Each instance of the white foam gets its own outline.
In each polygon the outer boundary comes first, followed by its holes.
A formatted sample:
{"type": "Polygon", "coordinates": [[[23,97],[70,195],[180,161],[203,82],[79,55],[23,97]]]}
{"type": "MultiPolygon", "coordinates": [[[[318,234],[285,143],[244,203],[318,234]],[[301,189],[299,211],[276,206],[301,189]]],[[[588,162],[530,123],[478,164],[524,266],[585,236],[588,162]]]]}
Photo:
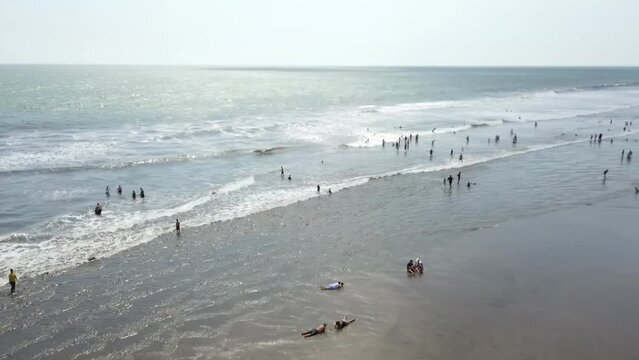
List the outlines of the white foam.
{"type": "Polygon", "coordinates": [[[250,176],[245,178],[239,179],[230,183],[226,184],[218,189],[216,193],[219,194],[225,194],[245,188],[250,186],[255,183],[255,178],[252,176],[250,176]]]}

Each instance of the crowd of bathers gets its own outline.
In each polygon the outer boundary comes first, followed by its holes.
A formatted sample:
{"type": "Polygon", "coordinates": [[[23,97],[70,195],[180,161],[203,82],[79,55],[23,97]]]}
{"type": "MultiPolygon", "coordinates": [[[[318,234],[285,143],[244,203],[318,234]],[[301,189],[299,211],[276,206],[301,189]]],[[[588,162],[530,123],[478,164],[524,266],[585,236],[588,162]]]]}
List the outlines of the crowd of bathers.
{"type": "MultiPolygon", "coordinates": [[[[132,199],[135,200],[138,196],[142,199],[146,198],[145,197],[145,193],[142,187],[137,194],[135,190],[132,191],[132,199]]],[[[102,204],[101,206],[98,202],[94,208],[94,211],[95,215],[101,215],[103,209],[102,204]]],[[[105,194],[108,199],[110,196],[110,187],[107,185],[105,189],[105,194]]],[[[117,190],[118,195],[122,196],[123,190],[122,185],[118,185],[117,190]]]]}

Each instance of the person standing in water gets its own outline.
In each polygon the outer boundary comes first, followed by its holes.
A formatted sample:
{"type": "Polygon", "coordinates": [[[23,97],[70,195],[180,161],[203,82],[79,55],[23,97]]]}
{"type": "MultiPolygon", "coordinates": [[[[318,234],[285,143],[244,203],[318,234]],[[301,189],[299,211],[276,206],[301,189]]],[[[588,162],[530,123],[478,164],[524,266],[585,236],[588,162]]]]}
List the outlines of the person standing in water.
{"type": "Polygon", "coordinates": [[[108,185],[107,184],[105,191],[106,196],[109,197],[110,195],[110,189],[108,185]]]}
{"type": "Polygon", "coordinates": [[[100,216],[102,211],[102,208],[100,204],[98,203],[97,203],[94,210],[95,215],[96,215],[100,216]]]}
{"type": "Polygon", "coordinates": [[[281,177],[284,177],[284,170],[282,165],[281,168],[281,177]]]}
{"type": "Polygon", "coordinates": [[[17,281],[17,273],[12,269],[11,268],[8,277],[11,288],[11,294],[14,294],[15,292],[16,285],[17,281]]]}
{"type": "Polygon", "coordinates": [[[120,196],[122,193],[122,189],[121,185],[118,185],[117,192],[120,196]]]}
{"type": "Polygon", "coordinates": [[[180,223],[179,219],[176,219],[175,226],[176,230],[176,234],[177,232],[179,235],[180,231],[180,223]]]}
{"type": "Polygon", "coordinates": [[[457,175],[457,181],[458,185],[460,183],[461,175],[461,171],[459,171],[457,175]]]}
{"type": "Polygon", "coordinates": [[[136,197],[136,193],[134,189],[132,192],[132,199],[134,199],[135,201],[136,197]]]}
{"type": "Polygon", "coordinates": [[[292,178],[290,174],[289,173],[288,180],[291,181],[292,179],[292,178]]]}
{"type": "Polygon", "coordinates": [[[144,191],[141,187],[140,189],[140,193],[139,193],[141,198],[144,198],[145,196],[144,191]]]}
{"type": "Polygon", "coordinates": [[[448,180],[449,186],[452,187],[453,178],[452,175],[449,175],[448,180]]]}
{"type": "Polygon", "coordinates": [[[318,183],[317,188],[317,193],[320,193],[320,186],[318,183]]]}

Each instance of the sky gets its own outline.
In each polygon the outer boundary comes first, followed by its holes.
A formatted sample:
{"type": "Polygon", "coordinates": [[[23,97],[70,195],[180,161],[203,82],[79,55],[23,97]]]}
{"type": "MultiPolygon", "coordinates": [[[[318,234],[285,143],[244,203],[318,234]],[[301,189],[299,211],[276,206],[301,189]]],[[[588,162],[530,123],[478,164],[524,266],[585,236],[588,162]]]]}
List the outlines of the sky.
{"type": "Polygon", "coordinates": [[[546,66],[639,66],[639,1],[631,0],[345,0],[229,0],[225,1],[209,0],[0,0],[0,63],[81,64],[225,65],[230,66],[546,66]]]}

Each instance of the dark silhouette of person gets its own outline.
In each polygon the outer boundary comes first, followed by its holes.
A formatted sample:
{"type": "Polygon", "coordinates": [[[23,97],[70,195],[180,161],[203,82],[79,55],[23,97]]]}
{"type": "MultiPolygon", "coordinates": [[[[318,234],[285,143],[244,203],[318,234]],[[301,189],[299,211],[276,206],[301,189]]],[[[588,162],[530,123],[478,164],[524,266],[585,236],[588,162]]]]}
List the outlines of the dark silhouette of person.
{"type": "Polygon", "coordinates": [[[145,196],[144,191],[141,187],[140,189],[140,193],[139,193],[141,198],[144,198],[145,196]]]}
{"type": "Polygon", "coordinates": [[[176,219],[175,228],[176,228],[176,232],[179,233],[180,233],[180,223],[179,219],[176,219]]]}
{"type": "Polygon", "coordinates": [[[121,185],[118,185],[117,192],[117,193],[121,195],[122,193],[122,189],[121,185]]]}
{"type": "Polygon", "coordinates": [[[461,171],[459,171],[457,175],[457,182],[459,185],[461,176],[461,171]]]}
{"type": "Polygon", "coordinates": [[[453,187],[452,186],[453,179],[452,175],[449,175],[448,180],[449,186],[453,187]]]}
{"type": "Polygon", "coordinates": [[[132,193],[132,197],[135,201],[136,197],[136,193],[133,189],[132,193]]]}
{"type": "Polygon", "coordinates": [[[320,193],[320,186],[318,183],[317,188],[317,192],[320,193]]]}

